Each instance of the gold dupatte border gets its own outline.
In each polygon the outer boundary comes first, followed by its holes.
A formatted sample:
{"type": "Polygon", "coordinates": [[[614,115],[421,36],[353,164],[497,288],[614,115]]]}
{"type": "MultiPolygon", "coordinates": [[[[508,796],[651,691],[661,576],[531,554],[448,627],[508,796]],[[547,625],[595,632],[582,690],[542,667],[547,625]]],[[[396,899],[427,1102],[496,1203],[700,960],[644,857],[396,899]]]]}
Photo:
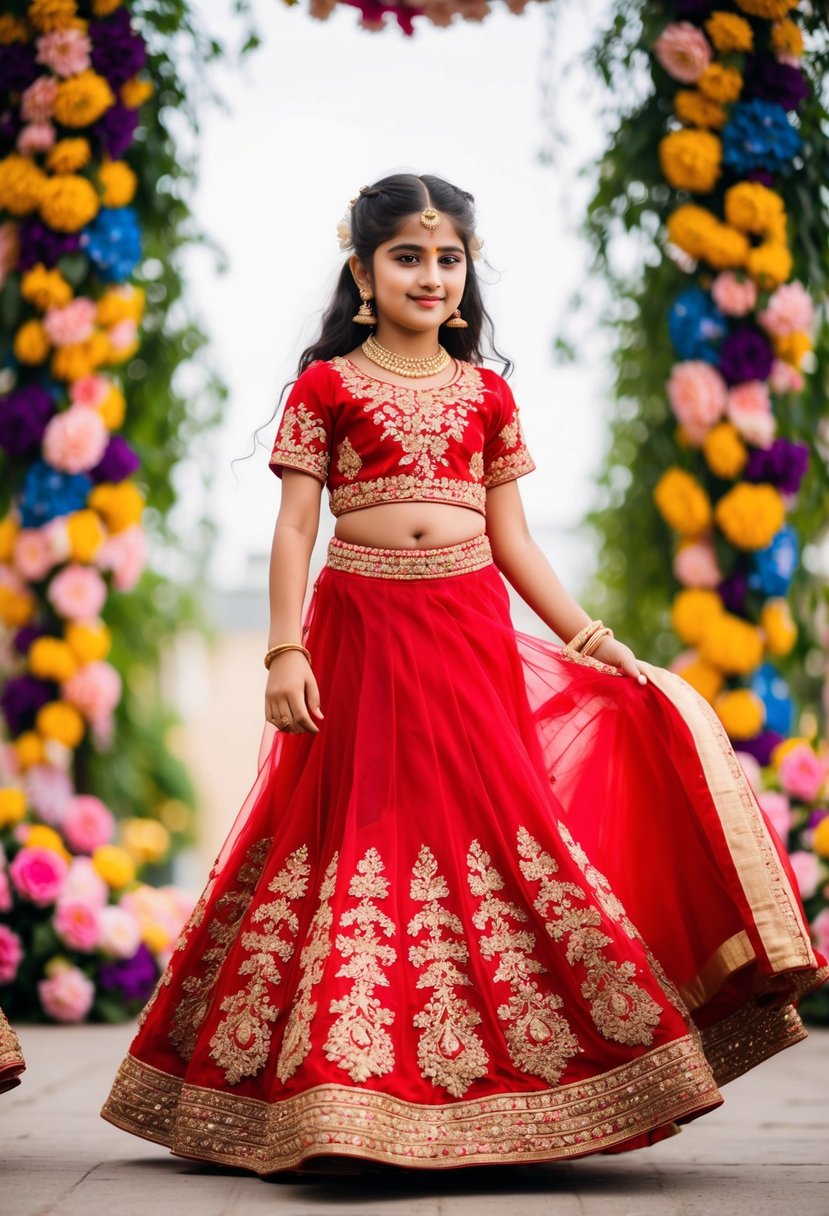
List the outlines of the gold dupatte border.
{"type": "MultiPolygon", "coordinates": [[[[808,1033],[792,1003],[771,1007],[764,1007],[753,1001],[725,1019],[703,1030],[700,1035],[706,1055],[718,1085],[724,1085],[786,1048],[806,1038],[808,1033]]],[[[800,987],[806,991],[829,978],[829,967],[801,979],[800,987]]]]}
{"type": "Polygon", "coordinates": [[[487,533],[482,533],[470,539],[443,547],[394,549],[359,545],[333,537],[329,543],[326,564],[332,569],[365,576],[394,579],[419,579],[452,576],[479,570],[493,563],[492,552],[487,533]]]}
{"type": "Polygon", "coordinates": [[[25,1064],[17,1035],[0,1009],[0,1092],[17,1084],[19,1076],[25,1069],[25,1064]]]}
{"type": "Polygon", "coordinates": [[[542,1091],[494,1094],[484,1098],[433,1105],[417,1104],[365,1088],[326,1083],[274,1104],[188,1084],[129,1055],[122,1064],[101,1116],[118,1127],[171,1148],[177,1155],[241,1167],[263,1174],[294,1168],[307,1158],[321,1154],[359,1157],[414,1168],[448,1168],[464,1165],[534,1162],[566,1159],[599,1151],[720,1105],[722,1098],[693,1035],[666,1044],[599,1076],[542,1091]]]}
{"type": "Polygon", "coordinates": [[[756,955],[746,931],[741,931],[722,943],[706,962],[693,981],[680,987],[679,991],[688,1009],[694,1010],[707,1003],[717,992],[728,977],[755,960],[756,955]]]}

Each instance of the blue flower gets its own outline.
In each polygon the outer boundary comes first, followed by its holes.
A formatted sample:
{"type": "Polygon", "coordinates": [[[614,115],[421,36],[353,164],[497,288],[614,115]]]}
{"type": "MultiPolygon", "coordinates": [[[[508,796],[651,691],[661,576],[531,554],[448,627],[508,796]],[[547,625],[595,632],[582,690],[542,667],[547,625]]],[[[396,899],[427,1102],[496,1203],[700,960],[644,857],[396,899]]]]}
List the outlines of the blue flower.
{"type": "Polygon", "coordinates": [[[678,296],[669,310],[668,323],[670,338],[680,360],[702,360],[715,365],[719,359],[714,344],[722,339],[727,329],[727,321],[708,294],[694,285],[678,296]]]}
{"type": "Polygon", "coordinates": [[[756,671],[751,680],[750,687],[764,704],[766,712],[765,729],[774,731],[784,735],[790,735],[793,726],[794,708],[787,683],[778,670],[770,662],[764,662],[756,671]]]}
{"type": "Polygon", "coordinates": [[[741,175],[759,167],[777,171],[787,168],[802,148],[801,135],[790,122],[784,108],[776,103],[761,99],[754,99],[734,105],[731,117],[722,132],[723,161],[725,165],[741,175]]]}
{"type": "Polygon", "coordinates": [[[37,460],[30,466],[24,481],[21,500],[19,504],[22,524],[25,528],[39,527],[56,517],[68,514],[85,507],[92,484],[91,479],[84,474],[68,474],[55,469],[42,460],[37,460]]]}
{"type": "Polygon", "coordinates": [[[785,524],[775,535],[767,548],[755,551],[752,555],[748,583],[751,589],[759,592],[765,597],[780,597],[785,596],[794,573],[797,567],[799,547],[797,533],[790,524],[785,524]]]}
{"type": "Polygon", "coordinates": [[[96,268],[101,279],[106,282],[122,282],[129,278],[141,257],[141,240],[139,224],[135,210],[130,207],[116,208],[102,208],[97,216],[81,233],[81,245],[96,268]]]}

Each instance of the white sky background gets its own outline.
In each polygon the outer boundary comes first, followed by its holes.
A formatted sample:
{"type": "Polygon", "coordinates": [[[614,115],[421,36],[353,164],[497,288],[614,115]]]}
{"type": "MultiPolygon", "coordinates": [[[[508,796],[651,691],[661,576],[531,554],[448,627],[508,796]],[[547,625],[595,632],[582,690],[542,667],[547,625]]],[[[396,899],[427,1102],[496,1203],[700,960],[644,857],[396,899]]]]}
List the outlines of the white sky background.
{"type": "MultiPolygon", "coordinates": [[[[326,24],[311,20],[300,4],[288,9],[280,0],[255,0],[263,44],[238,72],[216,74],[230,112],[211,111],[203,117],[200,185],[194,202],[197,222],[223,245],[231,262],[228,275],[216,276],[212,258],[201,251],[190,258],[192,299],[211,336],[213,357],[232,390],[224,422],[212,445],[217,461],[209,511],[221,530],[210,570],[216,586],[231,587],[244,579],[247,557],[269,550],[280,486],[266,464],[276,422],[262,436],[269,446],[231,470],[230,461],[249,452],[252,431],[268,419],[284,382],[294,376],[299,352],[312,338],[343,258],[334,232],[349,200],[361,185],[398,170],[443,175],[476,196],[479,230],[495,273],[476,263],[493,284],[484,290],[499,347],[516,362],[512,382],[537,470],[518,482],[532,531],[566,585],[576,594],[593,557],[568,530],[577,525],[594,497],[594,480],[606,438],[606,369],[600,356],[588,367],[557,368],[552,360],[552,336],[571,292],[583,280],[588,253],[573,231],[588,195],[586,183],[575,181],[573,167],[601,148],[600,126],[570,80],[557,103],[575,144],[568,164],[542,165],[537,155],[548,139],[542,118],[542,58],[547,40],[545,5],[531,5],[522,18],[499,6],[486,21],[441,31],[422,24],[412,39],[394,29],[375,36],[357,28],[357,11],[343,5],[326,24]]],[[[571,58],[589,35],[591,12],[570,2],[556,28],[557,58],[571,58]]],[[[197,0],[207,26],[227,37],[227,0],[197,0]]],[[[196,491],[195,469],[184,466],[179,477],[185,496],[196,491]]],[[[319,543],[334,531],[324,492],[319,543]]]]}

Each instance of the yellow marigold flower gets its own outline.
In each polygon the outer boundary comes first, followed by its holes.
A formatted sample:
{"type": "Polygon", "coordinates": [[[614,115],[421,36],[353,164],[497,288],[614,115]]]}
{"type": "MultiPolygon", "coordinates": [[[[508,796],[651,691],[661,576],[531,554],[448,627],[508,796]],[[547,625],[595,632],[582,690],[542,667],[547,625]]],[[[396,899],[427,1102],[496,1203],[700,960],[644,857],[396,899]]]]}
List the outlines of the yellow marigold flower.
{"type": "Polygon", "coordinates": [[[45,680],[53,680],[60,683],[71,678],[77,670],[78,666],[77,658],[64,640],[53,637],[46,636],[35,639],[28,652],[28,665],[32,675],[45,680]]]}
{"type": "Polygon", "coordinates": [[[124,161],[112,161],[102,165],[99,170],[99,180],[103,190],[103,204],[108,207],[120,207],[128,205],[132,200],[136,192],[138,179],[133,170],[124,161]]]}
{"type": "Polygon", "coordinates": [[[692,475],[677,467],[671,467],[663,474],[654,489],[653,496],[657,508],[669,527],[683,536],[698,537],[710,527],[712,518],[711,504],[707,493],[692,475]]]}
{"type": "Polygon", "coordinates": [[[0,523],[0,562],[9,562],[13,555],[14,545],[19,529],[16,521],[11,515],[7,515],[0,523]]]}
{"type": "Polygon", "coordinates": [[[15,787],[0,788],[0,829],[18,823],[24,818],[26,810],[26,800],[24,792],[20,789],[15,787]]]}
{"type": "Polygon", "coordinates": [[[725,224],[718,224],[708,235],[704,241],[702,257],[712,266],[717,269],[734,269],[744,266],[750,251],[748,239],[743,233],[725,224]]]}
{"type": "Polygon", "coordinates": [[[88,163],[91,157],[91,149],[88,140],[82,137],[61,139],[48,151],[46,162],[50,171],[56,174],[64,174],[73,173],[82,168],[88,163]]]}
{"type": "Polygon", "coordinates": [[[125,481],[120,483],[101,483],[93,488],[88,498],[89,506],[102,516],[110,532],[119,532],[139,522],[145,505],[145,498],[134,483],[125,481]]]}
{"type": "Polygon", "coordinates": [[[44,740],[34,731],[26,731],[15,740],[13,745],[16,761],[20,768],[24,770],[43,763],[45,759],[44,740]]]}
{"type": "Polygon", "coordinates": [[[28,590],[16,591],[4,585],[0,585],[0,623],[11,628],[18,628],[28,623],[34,615],[35,607],[35,601],[33,596],[28,590]]]}
{"type": "Polygon", "coordinates": [[[98,661],[105,659],[109,653],[111,646],[111,632],[103,621],[94,622],[69,622],[65,629],[65,641],[80,663],[86,663],[98,661]]]}
{"type": "Polygon", "coordinates": [[[734,68],[714,61],[704,69],[697,82],[698,89],[713,101],[723,104],[730,104],[739,98],[743,85],[743,79],[741,73],[734,68]]]}
{"type": "Polygon", "coordinates": [[[135,878],[135,867],[132,859],[126,850],[116,845],[105,844],[97,847],[92,854],[92,862],[94,869],[110,888],[120,889],[129,885],[135,878]]]}
{"type": "Polygon", "coordinates": [[[754,550],[767,547],[784,522],[785,508],[780,492],[773,486],[765,483],[741,483],[729,490],[715,506],[714,513],[717,524],[731,543],[740,549],[754,550]]]}
{"type": "Polygon", "coordinates": [[[710,664],[701,659],[697,658],[684,665],[677,673],[687,682],[709,703],[713,703],[714,699],[720,691],[724,682],[724,675],[710,664]]]}
{"type": "Polygon", "coordinates": [[[740,474],[748,459],[748,452],[738,432],[732,423],[725,421],[716,425],[708,431],[703,441],[703,453],[710,469],[716,476],[731,481],[740,474]]]}
{"type": "Polygon", "coordinates": [[[106,538],[106,534],[97,511],[89,509],[81,509],[68,516],[66,523],[72,559],[88,563],[92,561],[106,538]]]}
{"type": "Polygon", "coordinates": [[[704,23],[706,31],[714,47],[722,53],[737,52],[750,52],[753,48],[753,32],[750,23],[736,14],[723,11],[715,11],[704,23]]]}
{"type": "Polygon", "coordinates": [[[811,748],[811,743],[807,738],[800,736],[792,736],[780,742],[780,743],[773,748],[770,758],[771,764],[778,769],[782,762],[789,753],[798,747],[804,745],[811,748]]]}
{"type": "Polygon", "coordinates": [[[787,601],[781,597],[767,600],[761,611],[760,626],[765,636],[767,653],[774,656],[784,656],[789,654],[796,643],[798,632],[787,601]]]}
{"type": "Polygon", "coordinates": [[[796,23],[788,17],[773,23],[771,30],[771,43],[776,55],[785,54],[797,57],[803,55],[804,43],[802,32],[796,23]]]}
{"type": "Polygon", "coordinates": [[[107,16],[121,6],[123,0],[93,0],[92,9],[94,16],[99,18],[107,16]]]}
{"type": "Polygon", "coordinates": [[[685,588],[677,593],[673,601],[671,611],[671,619],[674,630],[682,642],[688,645],[697,645],[710,623],[724,611],[722,600],[715,590],[703,588],[685,588]]]}
{"type": "Polygon", "coordinates": [[[41,33],[45,33],[72,27],[77,11],[75,0],[31,0],[27,13],[28,18],[32,25],[41,33]]]}
{"type": "Polygon", "coordinates": [[[714,708],[731,740],[746,740],[755,737],[763,727],[766,717],[765,706],[757,694],[748,688],[722,692],[714,701],[714,708]]]}
{"type": "Polygon", "coordinates": [[[38,710],[35,722],[38,732],[47,739],[54,739],[70,748],[76,748],[84,735],[84,724],[82,716],[74,706],[62,701],[53,701],[46,704],[38,710]]]}
{"type": "Polygon", "coordinates": [[[782,18],[792,9],[796,7],[798,0],[736,0],[737,5],[744,13],[769,20],[776,20],[782,18]]]}
{"type": "Polygon", "coordinates": [[[684,204],[676,209],[667,219],[667,229],[669,240],[692,257],[697,258],[702,257],[705,242],[713,229],[719,222],[711,212],[694,204],[684,204]]]}
{"type": "Polygon", "coordinates": [[[108,429],[112,431],[118,430],[122,427],[126,413],[126,400],[118,385],[112,384],[107,396],[97,409],[108,429]]]}
{"type": "Polygon", "coordinates": [[[54,114],[57,121],[63,125],[72,128],[88,126],[97,121],[115,102],[115,97],[106,79],[90,69],[60,82],[54,108],[54,114]]]}
{"type": "Polygon", "coordinates": [[[672,187],[698,193],[708,193],[714,188],[721,172],[722,146],[718,137],[707,131],[683,129],[669,133],[659,143],[659,160],[664,176],[672,187]]]}
{"type": "Polygon", "coordinates": [[[805,357],[812,349],[812,342],[809,334],[802,332],[796,332],[789,335],[772,338],[772,344],[777,357],[799,369],[805,357]]]}
{"type": "Polygon", "coordinates": [[[71,855],[67,849],[60,835],[55,829],[43,824],[35,824],[29,830],[25,839],[25,845],[30,848],[37,847],[43,848],[56,853],[64,858],[67,862],[71,860],[71,855]]]}
{"type": "Polygon", "coordinates": [[[131,818],[124,823],[121,832],[122,844],[139,865],[157,863],[165,857],[170,847],[170,834],[163,824],[157,820],[149,818],[131,818]]]}
{"type": "Polygon", "coordinates": [[[138,109],[153,93],[154,87],[151,81],[140,79],[134,76],[122,85],[120,93],[122,104],[129,109],[138,109]]]}
{"type": "Polygon", "coordinates": [[[13,342],[13,350],[16,357],[20,362],[29,365],[42,363],[49,354],[50,346],[44,327],[40,321],[32,319],[24,323],[16,333],[13,342]]]}
{"type": "Polygon", "coordinates": [[[723,126],[727,119],[727,113],[723,107],[695,89],[682,89],[677,91],[674,98],[674,109],[679,120],[688,125],[719,128],[723,126]]]}
{"type": "Polygon", "coordinates": [[[23,216],[29,214],[38,207],[49,179],[34,163],[30,158],[13,153],[0,161],[0,210],[8,210],[13,216],[23,216]]]}
{"type": "Polygon", "coordinates": [[[143,315],[145,304],[145,294],[142,288],[129,284],[120,284],[108,289],[98,301],[96,314],[99,324],[106,328],[113,326],[124,320],[132,320],[139,323],[143,315]]]}
{"type": "Polygon", "coordinates": [[[37,264],[24,273],[21,280],[21,296],[43,312],[52,307],[62,307],[72,299],[72,288],[57,269],[47,269],[42,262],[37,264]]]}
{"type": "Polygon", "coordinates": [[[7,13],[0,16],[0,45],[22,44],[30,41],[31,33],[28,25],[25,19],[7,13]]]}
{"type": "Polygon", "coordinates": [[[775,241],[766,241],[748,251],[745,261],[747,271],[760,287],[766,290],[771,290],[790,279],[793,267],[792,255],[786,245],[775,241]]]}
{"type": "Polygon", "coordinates": [[[107,349],[102,349],[100,343],[91,338],[84,341],[57,348],[54,352],[50,364],[51,373],[55,378],[72,382],[90,374],[106,359],[107,349]]]}
{"type": "Polygon", "coordinates": [[[818,824],[814,830],[812,838],[812,848],[816,854],[826,860],[829,860],[829,816],[825,816],[818,824]]]}
{"type": "Polygon", "coordinates": [[[762,660],[763,652],[763,642],[759,630],[751,623],[728,612],[723,612],[711,620],[699,643],[700,656],[707,662],[726,674],[745,675],[756,669],[762,660]]]}
{"type": "Polygon", "coordinates": [[[54,177],[48,180],[43,190],[39,208],[41,216],[45,223],[61,232],[77,232],[96,216],[100,208],[100,200],[91,182],[78,175],[67,174],[54,177]]]}
{"type": "Polygon", "coordinates": [[[726,191],[724,201],[725,216],[728,223],[741,231],[762,236],[771,227],[780,222],[781,218],[785,219],[785,209],[782,197],[774,191],[759,183],[746,181],[734,185],[726,191]]]}

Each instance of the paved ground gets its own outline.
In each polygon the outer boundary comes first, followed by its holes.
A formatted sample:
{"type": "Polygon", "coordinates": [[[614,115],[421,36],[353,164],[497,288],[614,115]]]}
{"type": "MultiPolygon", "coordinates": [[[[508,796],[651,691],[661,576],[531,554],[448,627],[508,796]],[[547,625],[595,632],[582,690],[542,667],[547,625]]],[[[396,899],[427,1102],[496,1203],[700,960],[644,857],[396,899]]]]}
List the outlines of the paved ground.
{"type": "Polygon", "coordinates": [[[302,1180],[287,1175],[264,1181],[242,1172],[201,1165],[172,1157],[166,1150],[127,1135],[100,1120],[97,1113],[131,1035],[130,1028],[23,1028],[20,1034],[29,1065],[22,1086],[0,1098],[0,1212],[6,1216],[257,1216],[265,1212],[288,1216],[568,1216],[829,1216],[829,1031],[821,1031],[726,1088],[724,1106],[658,1146],[619,1157],[594,1157],[563,1165],[478,1169],[375,1177],[302,1180]]]}

